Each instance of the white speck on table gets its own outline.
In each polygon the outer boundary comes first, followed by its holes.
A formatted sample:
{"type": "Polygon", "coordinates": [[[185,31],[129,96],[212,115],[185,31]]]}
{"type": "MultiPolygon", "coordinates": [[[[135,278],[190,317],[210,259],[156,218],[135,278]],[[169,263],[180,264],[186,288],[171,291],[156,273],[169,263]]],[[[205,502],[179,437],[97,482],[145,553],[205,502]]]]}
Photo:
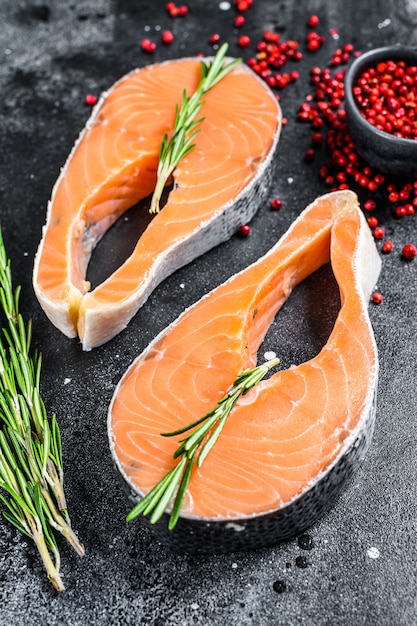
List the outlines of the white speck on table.
{"type": "Polygon", "coordinates": [[[378,559],[380,555],[379,549],[375,547],[371,547],[367,549],[367,556],[372,559],[378,559]]]}
{"type": "Polygon", "coordinates": [[[391,20],[388,18],[382,21],[383,22],[378,23],[378,29],[382,29],[385,28],[391,24],[391,20]]]}

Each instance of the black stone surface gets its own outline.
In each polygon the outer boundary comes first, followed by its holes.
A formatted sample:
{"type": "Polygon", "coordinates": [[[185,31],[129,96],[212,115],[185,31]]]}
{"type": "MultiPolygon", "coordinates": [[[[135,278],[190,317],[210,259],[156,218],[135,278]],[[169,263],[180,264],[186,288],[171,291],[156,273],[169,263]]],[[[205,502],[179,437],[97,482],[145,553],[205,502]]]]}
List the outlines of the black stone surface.
{"type": "MultiPolygon", "coordinates": [[[[153,624],[164,625],[411,626],[417,623],[416,574],[416,397],[415,384],[417,261],[402,261],[400,250],[405,243],[416,243],[416,217],[395,218],[391,207],[381,202],[377,214],[396,248],[384,257],[379,286],[385,297],[383,303],[370,309],[380,354],[381,367],[376,424],[372,445],[356,478],[334,506],[308,531],[314,546],[306,553],[294,538],[272,548],[217,556],[183,556],[170,553],[144,524],[125,524],[128,504],[110,460],[106,428],[107,407],[116,383],[135,355],[180,312],[209,289],[265,252],[315,196],[327,190],[316,174],[325,152],[311,165],[302,160],[310,141],[311,129],[295,120],[298,107],[310,90],[309,70],[312,65],[325,65],[336,47],[349,41],[362,50],[398,42],[416,45],[417,8],[411,0],[373,2],[333,0],[254,0],[241,32],[252,36],[253,45],[240,50],[232,23],[236,9],[223,10],[221,1],[190,0],[188,17],[170,19],[161,0],[43,0],[0,0],[0,219],[16,283],[22,284],[22,313],[33,318],[36,343],[44,354],[43,393],[48,409],[57,413],[63,440],[67,496],[73,524],[86,546],[86,557],[80,560],[62,543],[62,573],[67,590],[58,596],[48,582],[34,547],[4,521],[0,520],[0,624],[6,626],[27,624],[80,626],[153,624]],[[283,199],[283,209],[278,213],[263,205],[254,220],[249,238],[235,237],[164,281],[123,333],[95,352],[83,353],[78,343],[64,338],[45,318],[32,292],[31,273],[50,191],[74,141],[90,113],[84,102],[85,93],[99,93],[132,68],[168,58],[212,52],[207,38],[215,31],[230,43],[230,53],[250,57],[265,28],[276,28],[285,39],[297,39],[305,50],[306,22],[311,12],[319,14],[326,41],[319,53],[307,54],[299,65],[300,80],[283,91],[281,101],[288,123],[284,129],[270,197],[283,199]],[[151,57],[140,51],[140,40],[146,36],[159,42],[160,29],[172,28],[176,39],[171,46],[160,45],[151,57]],[[330,28],[339,29],[339,40],[327,34],[330,28]]],[[[296,290],[269,332],[265,349],[275,349],[287,364],[299,362],[315,354],[325,342],[337,310],[338,296],[330,271],[324,268],[296,290]]],[[[108,256],[109,269],[121,239],[117,228],[104,240],[89,270],[93,277],[108,256]]]]}

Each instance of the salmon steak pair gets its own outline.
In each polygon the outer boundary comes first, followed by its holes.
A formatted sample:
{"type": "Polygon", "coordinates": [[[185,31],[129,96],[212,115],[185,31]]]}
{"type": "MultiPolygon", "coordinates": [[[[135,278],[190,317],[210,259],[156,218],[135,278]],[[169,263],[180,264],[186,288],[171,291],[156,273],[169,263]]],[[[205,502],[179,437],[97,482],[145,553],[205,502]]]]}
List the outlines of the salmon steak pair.
{"type": "MultiPolygon", "coordinates": [[[[371,438],[374,422],[378,367],[377,351],[367,308],[380,271],[380,258],[368,226],[353,192],[340,190],[314,200],[266,255],[222,284],[184,312],[138,356],[118,383],[109,409],[108,428],[112,456],[133,504],[142,498],[175,465],[174,453],[179,441],[160,435],[181,428],[213,409],[242,371],[256,366],[262,342],[271,323],[296,286],[324,264],[330,263],[340,291],[341,307],[327,343],[312,360],[269,375],[238,401],[203,465],[193,469],[178,524],[173,531],[168,530],[168,513],[155,526],[156,533],[174,548],[196,552],[220,552],[261,547],[288,538],[310,526],[334,500],[362,460],[371,438]]],[[[175,169],[167,202],[140,237],[132,255],[107,279],[92,291],[86,279],[87,265],[95,245],[120,215],[154,190],[161,137],[172,130],[175,105],[180,102],[184,89],[191,94],[200,80],[201,64],[199,59],[185,59],[145,67],[126,76],[102,97],[70,155],[54,187],[34,268],[34,288],[42,308],[54,324],[69,337],[80,337],[84,351],[101,345],[122,331],[158,284],[168,275],[227,238],[252,217],[268,192],[281,126],[281,111],[270,90],[247,68],[240,64],[205,96],[202,112],[203,120],[195,147],[175,169]]]]}

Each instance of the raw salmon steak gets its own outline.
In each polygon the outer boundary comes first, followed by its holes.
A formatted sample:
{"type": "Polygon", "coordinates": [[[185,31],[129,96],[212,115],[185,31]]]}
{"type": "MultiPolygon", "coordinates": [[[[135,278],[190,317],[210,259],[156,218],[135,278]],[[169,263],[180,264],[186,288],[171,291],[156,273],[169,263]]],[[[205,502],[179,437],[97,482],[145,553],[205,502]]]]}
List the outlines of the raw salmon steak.
{"type": "Polygon", "coordinates": [[[118,82],[101,98],[75,145],[54,187],[47,211],[47,217],[34,266],[33,282],[36,295],[47,316],[68,337],[80,337],[84,349],[88,350],[108,341],[123,329],[159,283],[177,269],[228,238],[244,223],[250,220],[266,195],[272,173],[271,162],[276,150],[281,127],[281,112],[275,97],[265,83],[243,64],[238,65],[204,96],[201,129],[194,141],[196,147],[180,162],[173,175],[173,187],[164,206],[141,235],[133,252],[115,272],[92,291],[86,277],[87,266],[95,245],[114,222],[128,209],[154,192],[161,139],[173,130],[176,105],[180,106],[184,90],[191,97],[201,79],[201,59],[192,58],[165,62],[133,71],[118,82]]]}
{"type": "Polygon", "coordinates": [[[296,285],[329,260],[340,291],[341,306],[327,342],[315,357],[301,364],[277,372],[260,382],[238,401],[217,441],[200,468],[194,467],[179,521],[172,531],[167,530],[166,514],[154,528],[176,548],[204,552],[254,548],[284,539],[308,527],[336,497],[341,487],[362,459],[373,430],[378,368],[377,350],[367,308],[370,295],[379,275],[381,262],[372,235],[353,192],[341,191],[321,196],[304,210],[286,233],[265,256],[212,291],[187,310],[154,340],[132,364],[117,386],[109,410],[109,438],[113,457],[133,500],[138,502],[174,465],[173,453],[178,445],[178,437],[162,437],[160,433],[172,432],[204,415],[223,397],[239,373],[256,365],[258,352],[268,328],[296,285]]]}

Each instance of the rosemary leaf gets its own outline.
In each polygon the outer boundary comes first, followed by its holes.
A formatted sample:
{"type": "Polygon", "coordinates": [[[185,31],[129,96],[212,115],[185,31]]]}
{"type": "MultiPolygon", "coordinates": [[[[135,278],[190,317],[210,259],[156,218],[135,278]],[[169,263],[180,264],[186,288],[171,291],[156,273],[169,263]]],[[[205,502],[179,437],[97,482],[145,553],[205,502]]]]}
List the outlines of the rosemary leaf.
{"type": "Polygon", "coordinates": [[[20,531],[34,540],[45,567],[50,581],[57,590],[62,591],[64,587],[59,573],[60,557],[55,532],[61,533],[80,555],[84,554],[84,549],[73,532],[67,515],[62,480],[62,454],[60,434],[55,415],[49,420],[40,392],[41,356],[35,351],[31,354],[32,324],[30,320],[26,323],[19,312],[20,286],[13,288],[10,262],[7,256],[0,227],[0,302],[2,317],[5,322],[0,334],[0,491],[0,499],[7,509],[3,511],[4,517],[20,531]]]}
{"type": "MultiPolygon", "coordinates": [[[[29,530],[22,525],[20,521],[20,514],[21,516],[20,510],[18,513],[7,511],[3,511],[3,515],[7,521],[17,528],[20,532],[26,536],[31,539],[32,537],[29,530]]],[[[0,499],[3,501],[5,505],[9,507],[10,503],[0,494],[0,499]]]]}
{"type": "Polygon", "coordinates": [[[193,458],[188,459],[185,471],[182,478],[175,500],[173,508],[170,517],[168,525],[169,530],[172,530],[177,524],[180,513],[185,496],[188,485],[190,479],[194,460],[194,456],[193,458]]]}
{"type": "Polygon", "coordinates": [[[198,467],[201,467],[202,464],[210,450],[211,450],[216,442],[222,431],[227,419],[227,415],[224,415],[220,420],[207,440],[202,447],[200,452],[198,456],[198,467]]]}
{"type": "Polygon", "coordinates": [[[156,523],[160,519],[170,502],[181,479],[187,460],[186,458],[183,458],[178,464],[175,468],[170,480],[167,484],[161,496],[152,512],[150,519],[150,523],[156,523]]]}
{"type": "Polygon", "coordinates": [[[148,494],[134,506],[127,516],[127,521],[131,521],[142,515],[150,515],[150,521],[153,525],[160,519],[176,494],[169,521],[168,527],[171,531],[177,524],[192,472],[193,465],[196,458],[199,468],[210,451],[214,446],[220,435],[233,408],[239,399],[263,379],[269,370],[279,364],[279,359],[275,358],[252,369],[248,369],[240,373],[224,397],[218,401],[216,406],[202,417],[177,430],[166,433],[161,433],[161,436],[168,437],[181,435],[191,430],[191,433],[179,440],[180,444],[172,456],[174,460],[180,458],[179,462],[166,474],[148,494]]]}
{"type": "Polygon", "coordinates": [[[180,108],[176,105],[174,128],[169,139],[168,134],[163,137],[160,150],[156,186],[151,200],[150,213],[158,213],[160,209],[159,203],[164,188],[178,164],[196,146],[192,142],[200,130],[199,126],[205,118],[195,119],[202,107],[204,95],[229,73],[240,63],[242,59],[234,59],[225,64],[224,60],[229,46],[225,43],[220,48],[211,62],[201,62],[201,78],[196,90],[192,96],[188,96],[184,89],[180,108]]]}

